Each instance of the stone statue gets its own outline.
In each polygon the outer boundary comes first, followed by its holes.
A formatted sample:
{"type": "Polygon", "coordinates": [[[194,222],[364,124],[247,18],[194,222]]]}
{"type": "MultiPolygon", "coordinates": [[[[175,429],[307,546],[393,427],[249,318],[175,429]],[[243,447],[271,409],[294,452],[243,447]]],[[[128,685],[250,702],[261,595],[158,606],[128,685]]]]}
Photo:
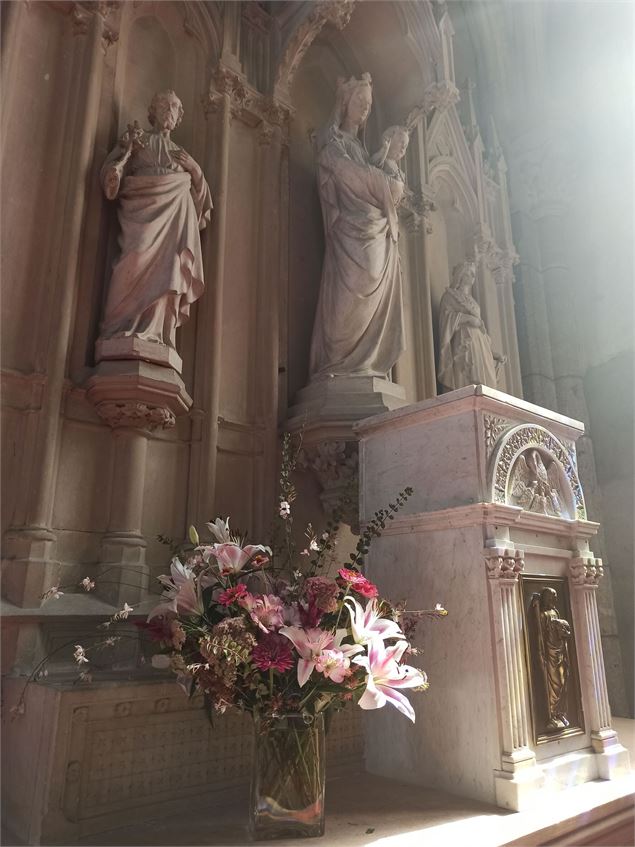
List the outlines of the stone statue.
{"type": "Polygon", "coordinates": [[[568,646],[568,641],[571,636],[571,627],[567,620],[560,618],[558,610],[555,605],[557,601],[557,591],[548,586],[540,592],[532,595],[531,606],[537,624],[538,654],[543,674],[548,711],[547,730],[556,731],[570,726],[566,715],[568,682],[570,673],[570,664],[568,646]]]}
{"type": "Polygon", "coordinates": [[[121,254],[113,267],[99,340],[133,337],[175,348],[175,329],[188,319],[191,304],[201,296],[204,285],[199,230],[204,228],[210,219],[212,206],[210,191],[201,169],[191,156],[171,140],[170,134],[179,124],[183,115],[183,107],[175,92],[168,90],[153,95],[147,118],[152,128],[145,133],[136,122],[128,127],[117,146],[108,156],[101,170],[101,180],[107,199],[119,199],[118,216],[121,230],[119,240],[121,254]]]}
{"type": "Polygon", "coordinates": [[[439,357],[438,378],[445,391],[454,390],[472,384],[482,384],[496,388],[499,367],[506,362],[506,357],[493,352],[490,338],[481,317],[479,305],[472,295],[471,290],[476,277],[476,265],[469,260],[454,267],[451,284],[441,297],[439,320],[439,357]]]}
{"type": "Polygon", "coordinates": [[[384,144],[383,171],[371,164],[367,150],[357,135],[366,123],[372,104],[371,76],[365,73],[361,78],[338,82],[335,107],[330,121],[317,137],[318,186],[322,209],[326,246],[319,299],[312,337],[310,371],[312,379],[333,375],[361,375],[386,377],[404,349],[404,328],[401,273],[398,246],[397,206],[404,193],[403,176],[397,167],[392,174],[386,169],[406,152],[407,138],[395,133],[384,144]],[[388,162],[389,147],[393,158],[388,162]]]}
{"type": "Polygon", "coordinates": [[[515,464],[511,479],[510,488],[513,502],[525,510],[555,516],[562,516],[563,512],[559,494],[559,476],[556,462],[551,460],[546,467],[539,450],[534,448],[527,451],[519,457],[515,464]]]}
{"type": "Polygon", "coordinates": [[[397,164],[405,155],[409,142],[409,132],[406,126],[395,125],[387,128],[382,135],[382,144],[380,148],[371,158],[371,163],[380,168],[390,176],[405,184],[405,175],[397,164]]]}

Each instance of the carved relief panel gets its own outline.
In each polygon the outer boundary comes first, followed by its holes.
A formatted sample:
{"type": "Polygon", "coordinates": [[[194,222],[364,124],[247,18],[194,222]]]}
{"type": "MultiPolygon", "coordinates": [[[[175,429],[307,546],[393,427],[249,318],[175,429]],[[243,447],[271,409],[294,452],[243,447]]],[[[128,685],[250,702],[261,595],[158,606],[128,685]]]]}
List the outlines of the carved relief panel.
{"type": "Polygon", "coordinates": [[[567,581],[565,577],[531,575],[522,574],[520,578],[521,600],[525,638],[525,651],[528,676],[534,743],[541,744],[584,732],[584,722],[575,646],[575,637],[567,581]]]}
{"type": "Polygon", "coordinates": [[[513,427],[500,436],[505,427],[491,419],[490,428],[486,427],[485,435],[488,451],[492,450],[490,469],[491,498],[493,502],[516,506],[536,513],[573,520],[586,518],[584,499],[578,475],[575,449],[573,445],[559,439],[542,427],[528,424],[513,427]]]}

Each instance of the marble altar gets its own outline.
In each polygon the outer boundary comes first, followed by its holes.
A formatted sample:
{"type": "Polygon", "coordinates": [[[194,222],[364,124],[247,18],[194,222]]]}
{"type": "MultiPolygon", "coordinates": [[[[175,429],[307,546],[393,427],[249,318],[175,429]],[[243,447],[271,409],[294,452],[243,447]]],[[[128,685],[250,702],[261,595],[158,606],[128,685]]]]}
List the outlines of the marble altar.
{"type": "Polygon", "coordinates": [[[629,755],[612,729],[599,631],[596,592],[604,568],[589,546],[599,526],[588,519],[577,470],[576,441],[584,431],[581,423],[486,387],[473,385],[440,397],[366,420],[356,427],[360,440],[360,519],[362,524],[406,484],[416,489],[405,507],[374,544],[369,555],[368,576],[394,601],[407,597],[409,609],[429,608],[439,601],[450,611],[445,623],[426,626],[421,636],[430,691],[416,702],[417,722],[414,728],[402,726],[386,712],[366,719],[366,760],[370,772],[436,787],[518,811],[536,804],[545,793],[598,778],[612,779],[629,771],[629,755]],[[551,622],[570,632],[568,691],[564,692],[561,639],[544,649],[552,653],[552,675],[557,689],[549,707],[540,664],[540,644],[532,639],[531,610],[534,593],[544,597],[545,590],[557,595],[558,615],[553,602],[542,606],[551,622]],[[545,481],[552,498],[542,497],[542,508],[526,509],[516,503],[515,476],[519,461],[537,462],[555,469],[545,481]],[[552,721],[552,705],[562,717],[564,693],[568,719],[552,721]],[[554,515],[552,497],[562,506],[554,515]]]}

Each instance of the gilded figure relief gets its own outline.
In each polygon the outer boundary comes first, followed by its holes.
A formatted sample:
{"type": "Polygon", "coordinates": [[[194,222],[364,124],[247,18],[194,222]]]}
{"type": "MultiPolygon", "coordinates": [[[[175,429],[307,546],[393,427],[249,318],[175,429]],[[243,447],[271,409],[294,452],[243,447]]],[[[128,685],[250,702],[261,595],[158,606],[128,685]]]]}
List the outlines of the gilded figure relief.
{"type": "Polygon", "coordinates": [[[567,691],[570,673],[570,662],[568,644],[571,634],[570,622],[561,617],[556,605],[557,595],[555,588],[547,587],[542,592],[533,594],[531,602],[531,609],[537,623],[538,653],[543,673],[547,704],[548,716],[546,727],[548,731],[556,731],[570,726],[566,715],[567,703],[567,691]]]}
{"type": "Polygon", "coordinates": [[[553,576],[524,574],[520,578],[524,619],[525,641],[531,707],[535,742],[543,743],[583,731],[583,717],[577,665],[574,633],[566,578],[553,576]]]}

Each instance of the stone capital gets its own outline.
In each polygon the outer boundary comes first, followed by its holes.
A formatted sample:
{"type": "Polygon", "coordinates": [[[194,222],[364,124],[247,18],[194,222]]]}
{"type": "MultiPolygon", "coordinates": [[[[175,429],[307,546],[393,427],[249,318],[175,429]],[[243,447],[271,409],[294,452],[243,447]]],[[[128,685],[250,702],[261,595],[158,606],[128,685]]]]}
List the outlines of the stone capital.
{"type": "Polygon", "coordinates": [[[495,547],[485,549],[484,554],[487,570],[487,575],[489,579],[498,579],[517,582],[519,574],[524,570],[524,552],[521,550],[506,548],[495,547]]]}
{"type": "Polygon", "coordinates": [[[579,588],[597,588],[600,580],[604,574],[602,559],[589,557],[585,558],[580,556],[572,558],[569,564],[569,571],[572,584],[579,588]]]}

